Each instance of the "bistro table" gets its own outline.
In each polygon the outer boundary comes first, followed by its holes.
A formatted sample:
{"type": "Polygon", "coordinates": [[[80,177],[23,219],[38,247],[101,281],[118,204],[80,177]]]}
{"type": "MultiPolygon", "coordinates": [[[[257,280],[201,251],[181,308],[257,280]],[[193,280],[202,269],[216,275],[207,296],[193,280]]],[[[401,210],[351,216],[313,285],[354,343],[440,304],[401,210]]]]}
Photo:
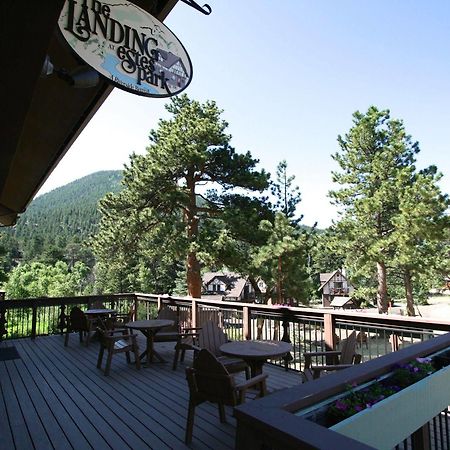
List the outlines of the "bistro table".
{"type": "Polygon", "coordinates": [[[140,360],[147,356],[147,367],[153,360],[153,356],[159,359],[160,362],[165,362],[165,360],[158,354],[154,348],[154,341],[153,343],[154,336],[158,331],[165,327],[173,326],[175,321],[169,320],[153,319],[155,320],[140,320],[127,323],[125,326],[126,327],[132,330],[138,330],[142,332],[146,337],[146,348],[144,352],[140,355],[140,360]]]}
{"type": "Polygon", "coordinates": [[[220,346],[220,350],[224,355],[236,357],[243,359],[250,366],[251,372],[251,378],[262,373],[262,368],[267,359],[279,357],[284,355],[292,350],[292,344],[283,341],[267,340],[244,340],[242,341],[235,341],[226,343],[220,346]]]}

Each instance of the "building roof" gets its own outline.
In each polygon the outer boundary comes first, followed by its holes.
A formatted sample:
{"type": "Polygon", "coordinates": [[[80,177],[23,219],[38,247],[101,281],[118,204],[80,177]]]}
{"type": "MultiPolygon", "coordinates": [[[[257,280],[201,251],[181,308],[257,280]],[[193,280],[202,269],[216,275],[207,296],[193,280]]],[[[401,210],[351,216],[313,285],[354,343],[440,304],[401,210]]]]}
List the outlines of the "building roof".
{"type": "MultiPolygon", "coordinates": [[[[76,89],[54,75],[44,78],[40,76],[47,54],[55,67],[63,68],[69,72],[80,65],[79,59],[64,40],[60,38],[57,22],[65,0],[55,0],[48,2],[18,0],[11,2],[1,2],[0,9],[4,36],[8,37],[8,45],[4,46],[2,56],[4,62],[0,76],[0,87],[3,113],[0,125],[0,225],[13,225],[19,213],[24,212],[29,203],[110,93],[113,88],[103,77],[95,87],[76,89]]],[[[150,13],[162,21],[176,4],[178,0],[133,0],[133,3],[150,13]]]]}
{"type": "Polygon", "coordinates": [[[350,297],[339,296],[335,296],[332,301],[331,300],[330,306],[335,307],[342,307],[350,303],[353,303],[353,299],[350,297]]]}
{"type": "Polygon", "coordinates": [[[338,269],[333,272],[329,273],[321,273],[320,276],[320,281],[321,285],[318,289],[318,291],[321,291],[326,284],[338,273],[340,273],[346,280],[346,277],[341,273],[340,269],[338,269]]]}
{"type": "Polygon", "coordinates": [[[220,280],[222,282],[227,286],[227,290],[223,293],[225,297],[234,297],[238,298],[241,294],[244,288],[248,278],[243,277],[239,274],[232,272],[208,272],[202,275],[202,280],[204,288],[206,289],[208,285],[216,279],[220,280]]]}

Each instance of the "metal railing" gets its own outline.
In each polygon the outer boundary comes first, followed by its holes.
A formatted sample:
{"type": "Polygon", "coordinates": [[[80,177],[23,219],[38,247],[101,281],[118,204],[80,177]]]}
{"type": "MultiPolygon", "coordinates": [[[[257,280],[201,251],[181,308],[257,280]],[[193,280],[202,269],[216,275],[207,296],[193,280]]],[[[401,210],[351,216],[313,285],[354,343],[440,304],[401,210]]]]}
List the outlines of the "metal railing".
{"type": "Polygon", "coordinates": [[[364,362],[450,331],[450,322],[411,317],[371,314],[358,312],[255,304],[138,293],[127,293],[110,295],[50,298],[40,298],[0,301],[0,338],[9,339],[23,337],[30,337],[34,339],[38,336],[64,332],[65,318],[73,306],[78,306],[88,308],[96,302],[101,302],[107,307],[122,313],[128,312],[134,303],[138,319],[151,318],[155,317],[159,308],[164,304],[171,308],[176,309],[181,327],[199,327],[207,320],[213,320],[226,330],[229,338],[233,340],[250,339],[273,339],[286,341],[292,344],[292,353],[286,358],[274,363],[296,370],[302,370],[304,351],[319,351],[338,348],[341,341],[347,337],[354,329],[358,336],[358,345],[357,352],[361,354],[364,362]]]}

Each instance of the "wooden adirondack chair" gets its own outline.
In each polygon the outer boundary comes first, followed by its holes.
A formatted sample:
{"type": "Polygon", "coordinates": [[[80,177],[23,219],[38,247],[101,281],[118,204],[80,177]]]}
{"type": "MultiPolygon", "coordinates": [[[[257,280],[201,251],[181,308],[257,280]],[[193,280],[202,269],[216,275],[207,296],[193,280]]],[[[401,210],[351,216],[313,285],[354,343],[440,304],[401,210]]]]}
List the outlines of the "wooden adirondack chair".
{"type": "Polygon", "coordinates": [[[162,320],[172,320],[174,323],[174,325],[170,327],[164,327],[162,331],[160,331],[154,335],[153,342],[177,342],[179,339],[179,323],[177,313],[176,311],[164,305],[158,312],[157,319],[162,320]]]}
{"type": "MultiPolygon", "coordinates": [[[[250,369],[246,362],[241,359],[221,355],[220,346],[228,341],[227,334],[212,321],[206,321],[201,328],[193,334],[191,333],[184,335],[186,338],[193,337],[190,341],[186,340],[180,340],[175,347],[176,352],[174,358],[173,369],[176,370],[179,356],[181,351],[181,360],[183,360],[185,350],[192,350],[197,353],[202,349],[207,349],[225,366],[230,373],[235,373],[245,371],[247,380],[250,378],[250,369]]],[[[194,352],[194,358],[196,357],[194,352]]]]}
{"type": "Polygon", "coordinates": [[[224,365],[208,350],[202,348],[194,361],[193,368],[186,368],[186,376],[188,383],[190,393],[188,414],[186,428],[185,440],[186,444],[190,444],[192,439],[195,411],[196,406],[207,401],[218,404],[220,422],[226,422],[226,418],[224,405],[235,406],[244,402],[248,389],[254,387],[259,389],[259,396],[266,396],[266,382],[267,374],[261,374],[240,384],[236,384],[233,376],[229,373],[224,365]]]}
{"type": "Polygon", "coordinates": [[[356,353],[355,351],[357,340],[355,330],[346,339],[342,340],[341,346],[341,350],[337,351],[311,352],[307,352],[304,354],[305,360],[305,368],[302,373],[303,381],[319,378],[323,372],[329,372],[344,369],[353,365],[361,363],[361,355],[356,353]],[[325,358],[327,362],[325,365],[313,365],[313,358],[325,358]]]}
{"type": "Polygon", "coordinates": [[[83,311],[78,307],[73,307],[70,312],[69,316],[66,319],[66,329],[64,346],[68,346],[69,338],[69,334],[72,332],[79,332],[79,337],[80,343],[83,342],[83,335],[86,334],[86,340],[85,345],[88,346],[89,342],[90,325],[83,311]]]}
{"type": "Polygon", "coordinates": [[[113,355],[117,353],[126,353],[126,359],[128,363],[131,363],[130,352],[134,353],[135,360],[137,369],[140,369],[140,365],[139,350],[137,342],[137,335],[129,334],[123,334],[124,330],[105,330],[98,327],[98,331],[100,338],[100,349],[97,364],[97,368],[101,369],[104,352],[107,351],[107,358],[104,372],[105,376],[109,375],[113,355]]]}

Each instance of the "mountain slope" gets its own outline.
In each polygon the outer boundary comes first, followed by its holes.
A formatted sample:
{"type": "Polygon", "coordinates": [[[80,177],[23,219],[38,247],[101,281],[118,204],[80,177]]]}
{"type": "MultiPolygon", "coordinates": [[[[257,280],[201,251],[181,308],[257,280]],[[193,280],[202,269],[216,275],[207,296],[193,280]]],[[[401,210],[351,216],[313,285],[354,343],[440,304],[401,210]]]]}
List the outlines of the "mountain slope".
{"type": "Polygon", "coordinates": [[[107,193],[120,191],[122,175],[122,171],[100,171],[84,177],[36,198],[32,201],[27,210],[19,219],[14,232],[17,239],[21,241],[31,239],[38,235],[46,242],[54,242],[61,238],[69,242],[75,238],[82,240],[95,231],[100,218],[97,208],[98,201],[107,193]]]}

